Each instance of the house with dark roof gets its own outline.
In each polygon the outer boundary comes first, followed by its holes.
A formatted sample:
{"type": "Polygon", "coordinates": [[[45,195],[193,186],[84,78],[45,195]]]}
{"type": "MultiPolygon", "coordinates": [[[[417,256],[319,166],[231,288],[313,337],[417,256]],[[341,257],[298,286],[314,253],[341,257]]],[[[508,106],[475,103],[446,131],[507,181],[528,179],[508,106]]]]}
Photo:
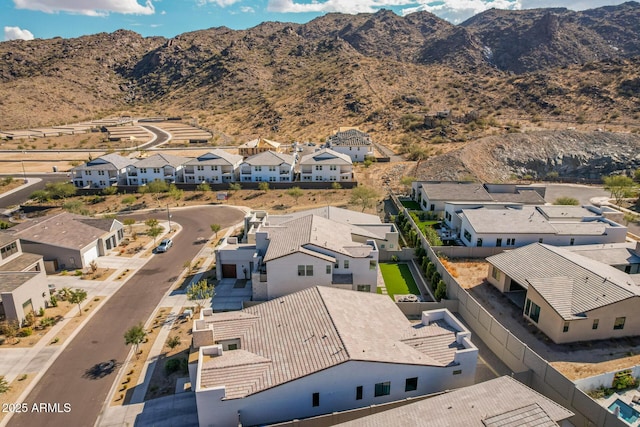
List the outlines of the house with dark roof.
{"type": "Polygon", "coordinates": [[[221,149],[215,149],[194,159],[187,161],[184,165],[183,174],[185,183],[193,183],[198,184],[204,182],[214,184],[232,182],[239,180],[239,168],[242,161],[242,156],[229,153],[221,149]]]}
{"type": "Polygon", "coordinates": [[[20,239],[23,249],[28,252],[41,255],[44,259],[46,270],[51,273],[61,269],[76,269],[88,267],[92,261],[99,257],[107,254],[109,250],[115,249],[124,237],[124,231],[122,223],[115,219],[101,218],[95,218],[64,212],[58,214],[34,218],[28,220],[11,228],[8,232],[11,236],[20,239]]]}
{"type": "Polygon", "coordinates": [[[16,321],[21,325],[26,315],[31,312],[38,312],[41,308],[45,308],[47,303],[51,299],[46,278],[42,256],[30,253],[23,253],[20,239],[5,233],[0,233],[0,317],[10,321],[16,321]]]}
{"type": "MultiPolygon", "coordinates": [[[[472,427],[512,427],[535,426],[544,427],[563,426],[568,427],[573,425],[568,420],[575,414],[555,402],[508,376],[503,376],[494,379],[454,390],[448,390],[428,398],[386,410],[382,408],[370,415],[344,422],[331,423],[331,425],[345,427],[423,426],[428,427],[457,426],[472,427]]],[[[335,414],[337,418],[344,414],[335,414]]]]}
{"type": "Polygon", "coordinates": [[[172,183],[183,182],[183,175],[182,171],[185,165],[190,159],[163,153],[159,153],[135,162],[135,163],[127,167],[127,184],[131,186],[141,185],[145,185],[156,180],[172,183]]]}
{"type": "Polygon", "coordinates": [[[210,309],[203,310],[193,326],[193,348],[197,350],[189,367],[191,383],[195,393],[200,425],[262,425],[386,403],[470,385],[474,382],[478,351],[471,341],[471,333],[446,309],[423,312],[420,323],[410,322],[389,297],[372,293],[360,293],[318,286],[235,312],[211,313],[210,309]]]}
{"type": "Polygon", "coordinates": [[[245,159],[240,166],[240,180],[244,182],[290,182],[294,180],[294,168],[296,160],[294,156],[288,154],[271,151],[264,151],[245,159]]]}
{"type": "Polygon", "coordinates": [[[311,154],[302,157],[299,163],[300,169],[300,181],[328,181],[332,182],[349,181],[353,181],[353,166],[351,158],[347,154],[342,154],[327,148],[325,148],[311,154]]]}
{"type": "Polygon", "coordinates": [[[114,153],[101,156],[86,163],[75,167],[70,170],[72,181],[77,188],[105,188],[110,186],[127,185],[127,167],[133,165],[134,160],[128,158],[114,153]]]}
{"type": "Polygon", "coordinates": [[[327,138],[325,146],[336,152],[344,154],[350,157],[353,162],[362,162],[369,157],[374,157],[373,144],[371,137],[367,133],[363,132],[356,128],[342,128],[327,138]]]}
{"type": "Polygon", "coordinates": [[[640,335],[640,317],[636,316],[640,304],[640,275],[630,275],[616,268],[561,247],[536,243],[486,258],[489,264],[487,280],[500,291],[509,294],[512,301],[516,301],[523,310],[523,316],[556,343],[565,343],[640,335]]]}

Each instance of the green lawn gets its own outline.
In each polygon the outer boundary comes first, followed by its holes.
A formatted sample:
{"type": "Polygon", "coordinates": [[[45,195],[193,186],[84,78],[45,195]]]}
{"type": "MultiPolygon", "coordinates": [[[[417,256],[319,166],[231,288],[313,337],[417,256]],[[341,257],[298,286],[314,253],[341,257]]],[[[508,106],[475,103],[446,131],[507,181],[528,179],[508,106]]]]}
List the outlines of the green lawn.
{"type": "Polygon", "coordinates": [[[402,200],[401,203],[403,206],[410,210],[421,210],[421,206],[416,202],[411,200],[402,200]]]}
{"type": "Polygon", "coordinates": [[[380,263],[379,266],[384,279],[388,294],[393,300],[394,294],[414,294],[420,296],[420,292],[407,264],[387,263],[380,263]]]}

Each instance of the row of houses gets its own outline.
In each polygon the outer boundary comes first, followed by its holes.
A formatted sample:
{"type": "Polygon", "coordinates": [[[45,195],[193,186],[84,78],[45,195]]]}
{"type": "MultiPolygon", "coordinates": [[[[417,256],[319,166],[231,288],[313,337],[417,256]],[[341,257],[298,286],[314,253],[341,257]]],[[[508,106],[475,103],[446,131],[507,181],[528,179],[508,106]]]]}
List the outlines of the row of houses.
{"type": "Polygon", "coordinates": [[[171,183],[197,184],[204,183],[215,184],[237,182],[293,182],[296,177],[296,166],[299,171],[299,181],[316,182],[342,182],[353,181],[353,163],[348,156],[326,148],[305,156],[299,159],[297,153],[289,154],[269,150],[257,153],[243,160],[243,156],[233,154],[221,149],[215,149],[196,158],[188,158],[162,153],[153,155],[143,159],[131,159],[112,153],[93,159],[86,163],[71,169],[72,181],[77,188],[104,188],[112,186],[136,186],[145,185],[156,180],[171,183]]]}

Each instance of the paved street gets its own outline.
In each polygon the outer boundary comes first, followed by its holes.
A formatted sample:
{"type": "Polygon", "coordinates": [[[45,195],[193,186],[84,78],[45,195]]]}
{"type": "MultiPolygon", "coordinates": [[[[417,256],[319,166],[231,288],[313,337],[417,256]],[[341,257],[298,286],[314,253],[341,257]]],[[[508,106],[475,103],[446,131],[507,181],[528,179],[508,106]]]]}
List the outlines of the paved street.
{"type": "MultiPolygon", "coordinates": [[[[87,370],[98,363],[114,359],[120,363],[124,362],[130,349],[125,346],[123,336],[126,330],[139,322],[145,322],[161,299],[166,294],[181,270],[184,262],[193,258],[201,247],[193,242],[200,236],[210,234],[209,224],[218,223],[225,227],[240,222],[244,213],[237,209],[225,206],[206,206],[172,211],[173,220],[182,225],[183,231],[175,237],[174,247],[167,253],[155,256],[110,298],[70,343],[51,366],[25,400],[31,408],[33,403],[50,403],[71,404],[71,411],[67,413],[29,413],[17,414],[8,422],[9,426],[31,426],[36,425],[59,426],[89,426],[94,425],[117,373],[98,379],[90,379],[85,375],[87,370]]],[[[143,214],[147,217],[155,216],[160,219],[166,219],[166,212],[143,214]]]]}

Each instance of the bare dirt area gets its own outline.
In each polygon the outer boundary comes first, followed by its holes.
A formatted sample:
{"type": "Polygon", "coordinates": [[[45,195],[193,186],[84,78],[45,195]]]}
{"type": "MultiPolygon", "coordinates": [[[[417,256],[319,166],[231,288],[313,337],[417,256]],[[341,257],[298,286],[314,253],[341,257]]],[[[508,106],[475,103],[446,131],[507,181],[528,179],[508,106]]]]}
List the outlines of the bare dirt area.
{"type": "Polygon", "coordinates": [[[626,338],[564,344],[555,344],[532,324],[523,318],[522,309],[517,306],[503,294],[486,281],[486,262],[478,261],[451,259],[450,263],[454,265],[458,273],[458,280],[465,289],[493,316],[528,346],[547,361],[569,379],[574,380],[621,369],[640,364],[640,337],[626,338]]]}
{"type": "Polygon", "coordinates": [[[22,403],[17,400],[25,389],[26,389],[37,374],[36,372],[29,372],[17,377],[16,379],[9,384],[9,391],[3,394],[2,395],[2,401],[14,406],[6,409],[13,409],[10,411],[0,411],[0,424],[7,414],[11,412],[15,413],[19,410],[26,409],[28,410],[21,412],[27,412],[31,410],[31,407],[26,408],[22,406],[18,409],[15,405],[22,403]]]}

